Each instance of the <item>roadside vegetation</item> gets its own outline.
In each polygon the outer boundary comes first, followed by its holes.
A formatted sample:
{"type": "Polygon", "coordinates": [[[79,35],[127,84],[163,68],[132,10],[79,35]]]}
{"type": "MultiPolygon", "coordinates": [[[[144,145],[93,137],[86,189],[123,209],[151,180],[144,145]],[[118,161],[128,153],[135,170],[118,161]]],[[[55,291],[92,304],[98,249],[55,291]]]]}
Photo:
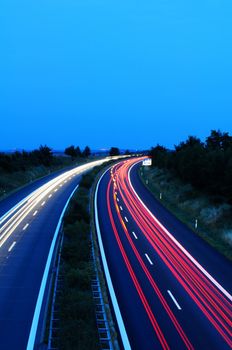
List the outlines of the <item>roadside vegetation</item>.
{"type": "Polygon", "coordinates": [[[62,350],[81,350],[85,349],[92,350],[96,350],[100,348],[95,314],[95,306],[92,294],[91,283],[94,272],[94,265],[91,256],[91,250],[92,244],[91,237],[91,233],[93,222],[91,222],[90,213],[91,188],[98,173],[105,165],[93,169],[92,171],[83,176],[78,189],[72,198],[64,219],[63,231],[64,237],[61,259],[60,274],[62,276],[63,286],[56,301],[60,311],[59,333],[56,346],[62,350]]]}
{"type": "Polygon", "coordinates": [[[213,130],[204,143],[197,138],[191,136],[185,141],[176,146],[172,151],[158,145],[152,149],[150,154],[152,158],[153,168],[140,170],[145,183],[151,190],[158,199],[182,221],[184,222],[228,258],[232,259],[232,181],[232,138],[229,134],[213,130]],[[197,220],[197,229],[194,228],[197,220]]]}
{"type": "Polygon", "coordinates": [[[48,174],[66,167],[84,162],[90,156],[91,152],[88,146],[80,153],[75,153],[74,157],[71,151],[70,157],[59,155],[61,156],[54,155],[51,149],[47,146],[40,146],[40,148],[29,152],[24,151],[20,152],[17,151],[13,153],[0,153],[0,199],[4,198],[6,195],[22,186],[48,174]]]}
{"type": "Polygon", "coordinates": [[[89,350],[99,349],[97,328],[96,327],[94,305],[91,288],[91,280],[93,273],[93,267],[91,259],[90,221],[88,209],[88,201],[89,191],[82,183],[77,192],[73,198],[70,205],[64,221],[64,243],[61,258],[61,274],[63,277],[63,287],[58,300],[60,307],[60,317],[59,348],[64,350],[79,349],[91,349],[89,350]]]}

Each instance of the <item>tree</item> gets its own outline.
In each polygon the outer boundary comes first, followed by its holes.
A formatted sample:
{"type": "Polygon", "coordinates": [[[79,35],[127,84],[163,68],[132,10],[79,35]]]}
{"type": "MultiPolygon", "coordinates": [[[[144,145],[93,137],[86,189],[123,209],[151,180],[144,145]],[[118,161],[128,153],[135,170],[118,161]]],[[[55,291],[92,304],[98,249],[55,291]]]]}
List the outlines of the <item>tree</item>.
{"type": "Polygon", "coordinates": [[[157,145],[156,147],[152,147],[151,152],[150,150],[149,154],[152,158],[152,163],[153,165],[161,168],[163,167],[167,167],[169,157],[169,153],[170,153],[166,148],[158,144],[157,145]]]}
{"type": "Polygon", "coordinates": [[[223,134],[220,130],[212,130],[210,136],[206,138],[206,147],[210,150],[224,150],[230,147],[232,147],[232,137],[230,136],[229,136],[228,132],[224,132],[223,134]]]}
{"type": "Polygon", "coordinates": [[[75,150],[77,155],[77,157],[81,157],[81,151],[79,146],[77,146],[75,150]]]}
{"type": "Polygon", "coordinates": [[[87,158],[88,157],[91,155],[91,151],[89,147],[87,146],[86,146],[82,153],[82,156],[87,158]]]}
{"type": "Polygon", "coordinates": [[[198,138],[194,136],[189,136],[187,140],[184,142],[180,142],[180,144],[179,145],[175,145],[175,149],[177,152],[183,150],[192,148],[196,146],[199,147],[203,147],[204,145],[202,141],[198,138]]]}
{"type": "Polygon", "coordinates": [[[52,149],[50,148],[46,145],[42,146],[42,144],[39,149],[32,152],[37,159],[38,159],[39,163],[41,163],[46,166],[50,166],[52,162],[53,158],[52,149]]]}
{"type": "Polygon", "coordinates": [[[72,160],[77,157],[77,151],[74,146],[75,145],[70,145],[72,146],[67,147],[64,152],[65,154],[72,157],[72,160]]]}
{"type": "Polygon", "coordinates": [[[112,156],[116,156],[120,155],[120,153],[119,148],[115,147],[111,147],[110,152],[109,150],[109,155],[112,156]]]}

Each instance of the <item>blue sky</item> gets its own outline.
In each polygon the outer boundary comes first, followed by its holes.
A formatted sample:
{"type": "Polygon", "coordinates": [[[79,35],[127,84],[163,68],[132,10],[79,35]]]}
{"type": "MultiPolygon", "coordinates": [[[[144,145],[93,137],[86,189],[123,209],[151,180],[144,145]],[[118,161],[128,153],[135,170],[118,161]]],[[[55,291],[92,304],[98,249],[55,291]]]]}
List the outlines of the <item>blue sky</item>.
{"type": "Polygon", "coordinates": [[[212,128],[232,132],[232,0],[119,0],[115,1],[109,0],[0,0],[0,40],[1,44],[0,67],[0,110],[1,126],[0,149],[17,148],[34,148],[47,143],[50,147],[61,149],[71,144],[83,146],[87,144],[92,148],[116,146],[126,148],[146,148],[159,143],[169,147],[187,138],[188,135],[196,135],[204,139],[212,128]]]}

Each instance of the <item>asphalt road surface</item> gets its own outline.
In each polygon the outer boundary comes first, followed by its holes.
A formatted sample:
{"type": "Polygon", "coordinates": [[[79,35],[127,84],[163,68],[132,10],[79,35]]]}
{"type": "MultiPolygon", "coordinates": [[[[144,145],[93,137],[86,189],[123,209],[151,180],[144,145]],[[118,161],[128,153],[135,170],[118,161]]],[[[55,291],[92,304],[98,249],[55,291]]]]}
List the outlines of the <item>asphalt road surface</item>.
{"type": "Polygon", "coordinates": [[[232,303],[231,290],[232,284],[231,263],[178,220],[155,199],[141,182],[138,175],[138,159],[131,159],[119,163],[108,170],[101,178],[98,184],[95,197],[95,218],[103,264],[113,307],[121,336],[122,348],[144,350],[149,349],[230,349],[232,345],[232,303]]]}
{"type": "Polygon", "coordinates": [[[81,175],[95,165],[99,165],[103,161],[97,161],[69,170],[50,175],[27,186],[0,202],[0,350],[26,350],[39,349],[39,339],[36,334],[47,282],[51,273],[50,266],[53,251],[58,233],[57,226],[60,221],[61,215],[67,202],[80,180],[81,175]]]}

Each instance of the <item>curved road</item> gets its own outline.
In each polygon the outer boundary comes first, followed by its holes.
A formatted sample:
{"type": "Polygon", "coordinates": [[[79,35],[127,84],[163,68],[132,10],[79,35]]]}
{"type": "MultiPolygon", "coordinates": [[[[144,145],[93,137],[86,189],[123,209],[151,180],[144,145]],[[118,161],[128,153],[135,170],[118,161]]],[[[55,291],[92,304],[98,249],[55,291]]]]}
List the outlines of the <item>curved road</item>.
{"type": "Polygon", "coordinates": [[[112,167],[99,180],[95,197],[95,218],[103,264],[111,298],[122,341],[122,346],[126,349],[221,349],[230,349],[232,345],[232,330],[231,263],[213,249],[166,210],[150,193],[141,182],[137,174],[138,166],[138,159],[123,161],[112,167]]]}
{"type": "Polygon", "coordinates": [[[78,184],[82,174],[94,166],[102,164],[105,160],[85,164],[70,170],[50,175],[27,186],[0,202],[0,350],[26,350],[38,349],[40,340],[36,335],[43,299],[48,278],[51,274],[50,265],[52,255],[58,232],[57,227],[66,204],[78,184]]]}

